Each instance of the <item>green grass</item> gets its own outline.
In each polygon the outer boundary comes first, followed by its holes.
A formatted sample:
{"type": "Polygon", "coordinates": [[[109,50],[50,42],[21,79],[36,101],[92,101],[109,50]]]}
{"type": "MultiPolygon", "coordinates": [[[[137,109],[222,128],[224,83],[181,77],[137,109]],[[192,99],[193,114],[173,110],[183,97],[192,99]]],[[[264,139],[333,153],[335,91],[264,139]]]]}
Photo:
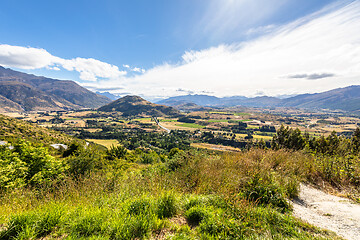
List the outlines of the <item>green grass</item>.
{"type": "Polygon", "coordinates": [[[0,115],[0,140],[4,140],[10,142],[16,141],[20,138],[24,139],[31,142],[38,144],[51,145],[49,144],[60,143],[67,144],[71,142],[76,141],[80,142],[81,140],[74,138],[62,133],[58,132],[30,123],[12,118],[6,116],[0,115]]]}
{"type": "Polygon", "coordinates": [[[240,119],[242,120],[238,119],[211,119],[206,121],[210,123],[219,122],[244,122],[251,121],[253,120],[247,119],[240,119]]]}
{"type": "Polygon", "coordinates": [[[147,122],[152,121],[152,118],[135,118],[137,119],[132,119],[132,121],[147,122]]]}
{"type": "Polygon", "coordinates": [[[54,188],[41,188],[36,191],[23,188],[3,194],[0,203],[0,239],[39,239],[43,238],[90,239],[156,239],[161,237],[180,239],[337,239],[334,235],[311,226],[292,217],[291,208],[287,199],[297,195],[299,180],[314,178],[318,173],[314,172],[310,176],[308,169],[316,169],[317,163],[313,157],[296,152],[253,150],[237,154],[228,154],[208,155],[200,151],[180,152],[164,162],[121,171],[116,174],[110,168],[92,172],[83,178],[75,180],[66,179],[54,188]]]}
{"type": "Polygon", "coordinates": [[[239,113],[234,113],[234,116],[242,116],[251,115],[249,113],[245,113],[241,112],[239,113]]]}
{"type": "Polygon", "coordinates": [[[114,139],[86,139],[86,141],[92,142],[103,146],[109,149],[113,146],[119,146],[120,144],[118,140],[114,139]]]}
{"type": "Polygon", "coordinates": [[[159,119],[159,122],[177,122],[177,120],[175,119],[159,119]]]}
{"type": "Polygon", "coordinates": [[[209,120],[206,121],[210,123],[219,122],[227,122],[230,120],[222,119],[211,119],[209,120]]]}
{"type": "Polygon", "coordinates": [[[180,123],[175,125],[177,126],[191,128],[203,128],[206,126],[198,125],[200,124],[190,123],[180,123]]]}

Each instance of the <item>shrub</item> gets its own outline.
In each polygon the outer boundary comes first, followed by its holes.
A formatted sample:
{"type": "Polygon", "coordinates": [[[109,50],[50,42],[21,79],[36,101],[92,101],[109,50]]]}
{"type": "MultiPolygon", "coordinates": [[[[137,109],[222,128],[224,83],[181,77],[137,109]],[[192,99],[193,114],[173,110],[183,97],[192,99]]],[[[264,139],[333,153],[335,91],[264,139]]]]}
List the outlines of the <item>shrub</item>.
{"type": "Polygon", "coordinates": [[[64,162],[55,158],[49,154],[47,149],[43,147],[35,147],[30,143],[22,140],[14,144],[14,149],[10,149],[5,146],[0,146],[0,189],[10,189],[29,185],[37,187],[46,184],[52,184],[55,179],[60,179],[64,177],[64,173],[66,169],[66,166],[64,162]]]}
{"type": "Polygon", "coordinates": [[[185,216],[189,224],[192,225],[196,226],[199,225],[202,220],[209,216],[208,210],[207,209],[203,207],[196,206],[191,208],[185,212],[185,216]]]}
{"type": "Polygon", "coordinates": [[[243,193],[245,197],[249,200],[257,203],[263,205],[270,205],[274,207],[279,208],[283,212],[290,210],[292,206],[288,202],[285,194],[283,189],[274,182],[270,180],[264,180],[261,178],[256,176],[248,182],[245,188],[243,193]]]}
{"type": "Polygon", "coordinates": [[[121,146],[111,146],[111,147],[106,153],[106,158],[110,160],[113,160],[123,158],[125,157],[127,153],[127,149],[125,147],[121,146]]]}
{"type": "Polygon", "coordinates": [[[163,218],[169,218],[175,215],[176,215],[178,208],[176,203],[176,199],[174,195],[170,193],[164,193],[160,198],[157,203],[157,216],[162,219],[163,218]]]}

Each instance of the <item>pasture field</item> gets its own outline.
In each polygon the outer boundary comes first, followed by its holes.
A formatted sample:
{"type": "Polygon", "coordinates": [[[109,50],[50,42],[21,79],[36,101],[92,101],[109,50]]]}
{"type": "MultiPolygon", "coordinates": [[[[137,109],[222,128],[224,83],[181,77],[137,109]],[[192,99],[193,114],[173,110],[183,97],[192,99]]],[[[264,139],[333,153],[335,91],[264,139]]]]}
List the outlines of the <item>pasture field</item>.
{"type": "Polygon", "coordinates": [[[120,145],[118,141],[119,140],[113,139],[86,139],[86,141],[95,143],[103,146],[109,149],[113,146],[118,146],[120,145]]]}

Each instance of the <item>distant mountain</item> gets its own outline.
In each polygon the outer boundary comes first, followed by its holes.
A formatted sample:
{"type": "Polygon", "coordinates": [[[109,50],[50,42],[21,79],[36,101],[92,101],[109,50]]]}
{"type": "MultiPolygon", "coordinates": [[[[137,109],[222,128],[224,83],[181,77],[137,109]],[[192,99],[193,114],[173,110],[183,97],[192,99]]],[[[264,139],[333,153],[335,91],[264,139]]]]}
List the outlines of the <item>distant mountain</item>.
{"type": "Polygon", "coordinates": [[[261,97],[249,98],[242,96],[236,96],[220,98],[212,96],[204,95],[186,95],[182,96],[172,97],[160,101],[156,103],[163,104],[169,106],[175,107],[180,105],[184,105],[186,103],[190,103],[195,104],[200,106],[215,107],[230,107],[237,106],[242,105],[240,106],[255,107],[270,107],[278,104],[282,101],[280,99],[273,97],[265,97],[267,96],[261,97]]]}
{"type": "Polygon", "coordinates": [[[58,80],[24,73],[4,68],[0,66],[0,110],[5,111],[29,111],[52,110],[72,109],[91,108],[96,108],[112,101],[107,97],[96,94],[82,87],[73,81],[65,80],[58,80]]]}
{"type": "Polygon", "coordinates": [[[203,111],[212,109],[210,107],[206,107],[198,105],[194,103],[181,100],[170,100],[166,102],[166,105],[169,106],[173,107],[178,110],[187,112],[188,111],[203,111]]]}
{"type": "Polygon", "coordinates": [[[120,96],[112,94],[113,93],[107,92],[102,92],[96,91],[96,94],[104,96],[112,100],[112,101],[116,100],[120,98],[120,96]]]}
{"type": "Polygon", "coordinates": [[[356,85],[343,88],[340,88],[320,93],[310,94],[304,94],[282,100],[281,105],[286,107],[309,108],[328,109],[350,111],[360,111],[360,86],[356,85]]]}
{"type": "Polygon", "coordinates": [[[187,103],[193,103],[197,105],[204,106],[214,106],[220,103],[221,101],[221,99],[217,97],[213,96],[203,95],[183,95],[185,96],[181,96],[171,97],[167,99],[156,102],[159,104],[165,104],[163,105],[173,106],[170,104],[173,104],[180,101],[180,102],[187,103]]]}
{"type": "Polygon", "coordinates": [[[156,104],[149,102],[138,96],[125,96],[106,105],[98,109],[99,111],[110,112],[114,111],[123,113],[123,116],[134,116],[138,115],[159,116],[175,116],[180,115],[178,111],[172,107],[156,104]]]}
{"type": "Polygon", "coordinates": [[[256,107],[289,107],[309,109],[324,109],[339,110],[355,112],[360,112],[360,86],[348,86],[350,87],[340,88],[320,93],[310,94],[303,94],[283,99],[279,98],[266,96],[250,98],[239,96],[219,98],[213,96],[201,95],[188,95],[173,97],[160,101],[159,103],[175,107],[180,104],[191,103],[202,106],[217,107],[231,107],[235,106],[256,107]]]}

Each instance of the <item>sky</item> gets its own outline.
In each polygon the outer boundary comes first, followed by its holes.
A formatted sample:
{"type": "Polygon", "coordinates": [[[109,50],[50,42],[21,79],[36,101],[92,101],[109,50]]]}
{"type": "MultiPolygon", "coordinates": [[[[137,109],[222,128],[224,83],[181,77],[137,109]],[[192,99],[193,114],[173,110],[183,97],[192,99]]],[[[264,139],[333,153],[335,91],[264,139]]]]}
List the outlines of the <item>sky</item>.
{"type": "Polygon", "coordinates": [[[360,0],[180,0],[137,0],[133,1],[113,0],[45,0],[3,0],[0,9],[0,65],[20,71],[53,78],[73,80],[92,91],[110,92],[121,96],[135,94],[150,99],[164,98],[177,95],[200,94],[219,96],[277,96],[319,92],[341,87],[360,84],[360,0]]]}

